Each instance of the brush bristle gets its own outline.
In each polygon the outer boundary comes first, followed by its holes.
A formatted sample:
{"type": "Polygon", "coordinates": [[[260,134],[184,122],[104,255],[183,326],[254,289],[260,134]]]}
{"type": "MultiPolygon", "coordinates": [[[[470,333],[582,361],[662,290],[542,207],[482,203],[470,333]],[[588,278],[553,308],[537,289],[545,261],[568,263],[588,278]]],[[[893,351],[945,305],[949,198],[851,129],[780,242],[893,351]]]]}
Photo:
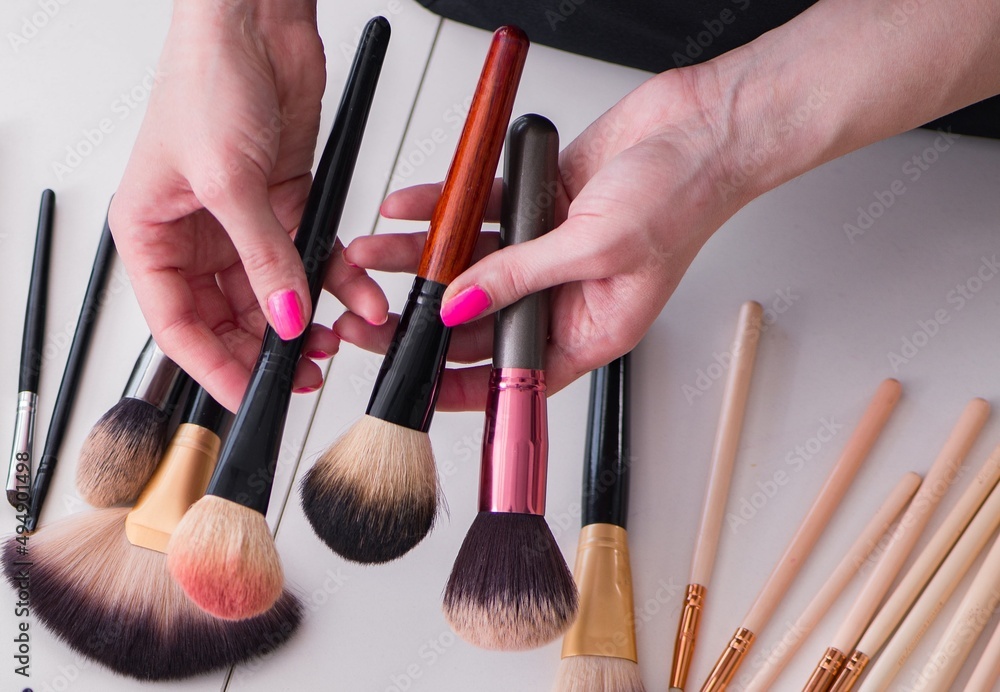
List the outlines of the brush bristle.
{"type": "Polygon", "coordinates": [[[219,618],[238,620],[260,615],[272,607],[282,593],[284,578],[280,560],[264,516],[258,512],[220,497],[207,495],[191,506],[175,529],[168,545],[168,570],[188,596],[203,609],[219,618]]]}
{"type": "Polygon", "coordinates": [[[639,672],[638,664],[630,660],[614,657],[581,655],[563,658],[560,664],[553,692],[644,692],[644,688],[639,672]]]}
{"type": "Polygon", "coordinates": [[[522,514],[480,512],[472,525],[458,554],[446,588],[444,603],[444,615],[454,631],[466,641],[484,648],[502,650],[523,650],[541,646],[555,639],[569,628],[578,613],[578,595],[575,583],[556,542],[543,516],[522,514]]]}
{"type": "Polygon", "coordinates": [[[168,417],[156,407],[140,399],[125,398],[104,414],[92,428],[81,448],[76,480],[78,491],[87,502],[96,507],[107,507],[134,502],[152,475],[163,453],[166,442],[168,417]]]}
{"type": "Polygon", "coordinates": [[[366,415],[325,452],[305,476],[300,487],[301,500],[305,514],[315,532],[332,550],[348,560],[369,564],[388,562],[405,554],[424,538],[433,526],[438,506],[438,482],[432,447],[427,434],[366,415]]]}
{"type": "Polygon", "coordinates": [[[142,680],[176,680],[226,668],[268,653],[288,640],[301,622],[302,606],[296,597],[285,591],[273,609],[255,618],[239,621],[220,620],[206,613],[191,602],[169,576],[164,554],[130,545],[125,537],[124,522],[128,509],[106,509],[74,516],[42,528],[28,540],[28,555],[19,555],[22,545],[9,537],[2,550],[3,569],[8,582],[17,590],[21,590],[22,568],[28,571],[32,614],[77,652],[123,675],[142,680]]]}

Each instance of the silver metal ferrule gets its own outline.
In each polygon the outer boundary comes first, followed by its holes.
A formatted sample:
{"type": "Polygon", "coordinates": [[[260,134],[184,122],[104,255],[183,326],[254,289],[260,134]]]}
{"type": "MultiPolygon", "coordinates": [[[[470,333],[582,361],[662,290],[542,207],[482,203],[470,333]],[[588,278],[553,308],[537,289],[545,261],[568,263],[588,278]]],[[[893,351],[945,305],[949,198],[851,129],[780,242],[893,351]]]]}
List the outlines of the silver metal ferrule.
{"type": "Polygon", "coordinates": [[[35,412],[37,407],[37,393],[29,391],[21,391],[18,395],[13,443],[6,484],[6,493],[8,501],[16,509],[20,503],[26,505],[29,499],[29,490],[31,483],[35,412]]]}
{"type": "Polygon", "coordinates": [[[178,366],[164,354],[150,337],[138,359],[121,398],[136,398],[151,404],[162,411],[166,409],[171,399],[182,372],[178,366]]]}

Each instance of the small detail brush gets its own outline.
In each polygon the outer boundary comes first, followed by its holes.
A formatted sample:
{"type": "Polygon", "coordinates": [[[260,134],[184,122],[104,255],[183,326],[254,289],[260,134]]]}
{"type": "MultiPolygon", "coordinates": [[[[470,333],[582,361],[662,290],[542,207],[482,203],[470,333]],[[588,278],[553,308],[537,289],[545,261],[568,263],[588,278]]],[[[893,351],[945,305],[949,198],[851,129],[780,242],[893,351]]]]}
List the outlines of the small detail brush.
{"type": "MultiPolygon", "coordinates": [[[[266,329],[260,354],[205,496],[188,509],[168,544],[168,567],[172,576],[198,605],[218,617],[242,620],[269,610],[282,593],[284,571],[265,518],[291,393],[293,375],[308,331],[290,341],[282,341],[271,327],[266,329]]],[[[363,32],[330,135],[318,167],[295,239],[310,289],[311,307],[316,305],[337,232],[390,35],[390,26],[383,17],[370,19],[363,32]]]]}
{"type": "MultiPolygon", "coordinates": [[[[517,650],[536,648],[560,636],[575,619],[578,601],[576,585],[544,517],[548,447],[544,354],[548,332],[548,292],[528,295],[495,315],[494,358],[486,411],[480,484],[479,511],[457,555],[444,595],[444,614],[452,629],[466,641],[488,649],[517,650]]],[[[554,227],[554,195],[558,171],[558,135],[552,123],[539,115],[526,115],[513,122],[507,139],[500,247],[533,241],[554,227]]]]}
{"type": "Polygon", "coordinates": [[[459,142],[431,221],[418,272],[377,378],[364,416],[326,450],[302,481],[300,492],[303,509],[317,536],[345,559],[363,563],[384,563],[402,556],[423,539],[432,528],[437,512],[439,495],[436,467],[428,432],[445,363],[450,334],[440,318],[441,299],[449,283],[471,264],[528,47],[528,39],[519,28],[501,27],[494,34],[459,142]]]}
{"type": "Polygon", "coordinates": [[[28,490],[31,483],[32,461],[38,385],[40,376],[46,309],[50,251],[55,207],[55,193],[47,189],[42,193],[22,341],[17,404],[13,443],[6,485],[7,500],[15,508],[22,506],[27,509],[29,498],[28,490]]]}
{"type": "Polygon", "coordinates": [[[592,374],[582,498],[582,528],[578,544],[574,574],[580,588],[580,614],[564,638],[560,665],[554,688],[554,692],[644,692],[637,661],[632,583],[626,526],[631,465],[629,434],[629,357],[628,353],[592,374]]]}
{"type": "Polygon", "coordinates": [[[684,606],[678,623],[670,679],[670,690],[683,690],[686,685],[695,647],[701,614],[713,569],[746,407],[761,329],[763,309],[759,303],[748,301],[740,308],[736,334],[731,352],[732,358],[723,396],[722,408],[713,447],[709,479],[693,556],[689,582],[686,589],[684,606]]]}
{"type": "Polygon", "coordinates": [[[24,523],[26,531],[33,532],[37,525],[51,481],[58,463],[58,455],[66,430],[97,318],[103,302],[102,295],[115,251],[114,241],[106,218],[83,300],[80,313],[71,343],[36,474],[31,486],[29,511],[24,523]]]}
{"type": "Polygon", "coordinates": [[[76,485],[83,499],[94,507],[107,507],[133,502],[150,479],[163,453],[168,434],[168,424],[178,397],[188,379],[176,364],[162,352],[150,336],[136,362],[120,401],[97,421],[83,442],[77,468],[76,485]]]}

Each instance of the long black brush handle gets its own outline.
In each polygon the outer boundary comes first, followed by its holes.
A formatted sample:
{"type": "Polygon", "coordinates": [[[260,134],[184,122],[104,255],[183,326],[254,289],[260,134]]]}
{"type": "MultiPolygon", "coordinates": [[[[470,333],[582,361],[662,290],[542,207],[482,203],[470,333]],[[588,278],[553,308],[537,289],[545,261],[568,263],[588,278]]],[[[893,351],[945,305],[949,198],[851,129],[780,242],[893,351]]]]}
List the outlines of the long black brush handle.
{"type": "Polygon", "coordinates": [[[42,192],[33,261],[23,333],[18,392],[37,392],[41,367],[44,330],[46,314],[48,279],[55,205],[55,193],[51,190],[47,189],[42,192]]]}
{"type": "Polygon", "coordinates": [[[629,410],[629,353],[592,372],[591,391],[582,498],[582,526],[599,523],[613,524],[625,528],[627,521],[630,467],[629,410]]]}
{"type": "MultiPolygon", "coordinates": [[[[389,23],[381,16],[368,22],[362,35],[331,132],[318,167],[295,239],[304,266],[313,306],[317,303],[327,263],[332,253],[338,228],[390,36],[389,23]]],[[[295,339],[284,341],[268,327],[254,370],[206,493],[232,501],[266,514],[291,393],[293,376],[308,330],[295,339]]]]}
{"type": "Polygon", "coordinates": [[[30,493],[30,508],[25,523],[28,532],[35,530],[58,460],[58,455],[68,423],[96,322],[103,302],[101,296],[105,286],[115,251],[114,241],[106,217],[91,274],[88,283],[58,392],[38,468],[30,493]]]}
{"type": "Polygon", "coordinates": [[[180,419],[181,424],[192,424],[206,429],[220,436],[232,417],[230,413],[220,404],[201,386],[193,385],[186,407],[180,419]]]}

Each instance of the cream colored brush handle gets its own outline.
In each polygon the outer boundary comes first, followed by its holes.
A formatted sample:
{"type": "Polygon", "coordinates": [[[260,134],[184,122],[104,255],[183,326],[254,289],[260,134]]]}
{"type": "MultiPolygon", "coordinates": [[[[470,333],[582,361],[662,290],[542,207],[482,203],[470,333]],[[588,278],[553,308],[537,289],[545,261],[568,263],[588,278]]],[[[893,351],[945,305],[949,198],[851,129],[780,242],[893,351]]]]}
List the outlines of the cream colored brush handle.
{"type": "Polygon", "coordinates": [[[1000,678],[1000,625],[998,625],[988,643],[965,688],[965,692],[992,692],[1000,678]]]}

